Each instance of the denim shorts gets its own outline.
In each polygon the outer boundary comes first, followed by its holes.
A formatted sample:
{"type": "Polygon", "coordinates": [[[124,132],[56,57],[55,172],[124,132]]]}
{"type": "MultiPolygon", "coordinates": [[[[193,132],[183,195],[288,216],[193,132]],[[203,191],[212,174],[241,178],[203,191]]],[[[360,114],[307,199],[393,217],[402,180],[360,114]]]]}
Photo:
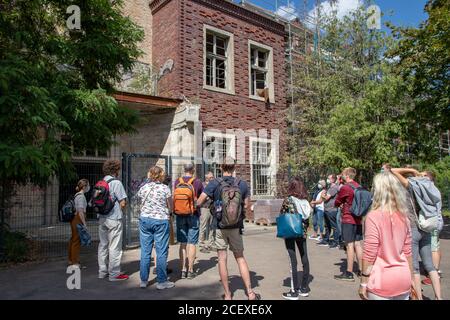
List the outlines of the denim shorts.
{"type": "Polygon", "coordinates": [[[198,215],[191,215],[187,216],[176,216],[177,238],[178,243],[186,243],[196,245],[199,239],[199,230],[200,220],[198,215]]]}

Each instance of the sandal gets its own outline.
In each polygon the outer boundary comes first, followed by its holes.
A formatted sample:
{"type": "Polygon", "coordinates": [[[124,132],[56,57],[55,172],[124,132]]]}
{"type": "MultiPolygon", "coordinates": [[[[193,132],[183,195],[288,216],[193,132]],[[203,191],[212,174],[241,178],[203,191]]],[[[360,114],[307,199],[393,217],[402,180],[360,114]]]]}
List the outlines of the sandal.
{"type": "MultiPolygon", "coordinates": [[[[225,298],[225,294],[224,294],[220,297],[222,297],[222,300],[227,300],[225,298]]],[[[232,293],[230,297],[232,298],[230,300],[234,299],[233,298],[233,294],[232,293]]]]}
{"type": "Polygon", "coordinates": [[[255,299],[249,299],[247,300],[254,301],[261,300],[261,295],[257,293],[253,292],[254,296],[255,294],[255,299]]]}

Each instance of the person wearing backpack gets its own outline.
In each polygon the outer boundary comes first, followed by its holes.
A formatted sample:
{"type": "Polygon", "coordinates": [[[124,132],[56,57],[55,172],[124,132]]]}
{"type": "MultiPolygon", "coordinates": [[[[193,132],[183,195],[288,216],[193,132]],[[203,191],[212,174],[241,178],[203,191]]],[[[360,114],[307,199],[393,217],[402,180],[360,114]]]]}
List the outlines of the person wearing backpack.
{"type": "Polygon", "coordinates": [[[362,216],[355,216],[351,211],[353,201],[355,194],[354,190],[360,187],[358,183],[354,181],[356,174],[356,170],[353,168],[347,168],[343,170],[341,177],[345,184],[341,187],[335,200],[335,207],[341,207],[342,213],[342,239],[346,246],[347,264],[346,271],[339,275],[333,276],[337,280],[349,281],[354,282],[355,280],[353,274],[353,263],[356,255],[358,266],[361,267],[361,261],[363,252],[362,245],[363,236],[362,225],[362,216]]]}
{"type": "MultiPolygon", "coordinates": [[[[421,278],[420,273],[419,256],[421,260],[425,270],[428,274],[431,280],[436,299],[442,300],[439,275],[432,261],[431,240],[431,233],[433,230],[429,231],[421,225],[420,218],[424,209],[433,211],[433,205],[428,206],[423,198],[426,194],[429,201],[434,198],[432,194],[427,194],[433,190],[436,190],[430,179],[426,177],[427,173],[421,173],[413,168],[392,168],[391,171],[405,188],[407,192],[408,212],[408,216],[410,220],[412,239],[413,266],[414,270],[414,288],[418,299],[422,301],[421,278]],[[420,192],[415,192],[415,188],[424,192],[421,197],[420,192]]],[[[437,201],[434,206],[437,215],[439,208],[439,201],[437,201]]],[[[435,195],[436,199],[440,197],[440,193],[435,195]]]]}
{"type": "Polygon", "coordinates": [[[284,239],[287,252],[289,257],[291,273],[290,291],[282,294],[283,298],[290,300],[298,300],[300,296],[306,297],[309,296],[310,289],[308,285],[310,273],[310,268],[307,250],[307,231],[309,224],[309,219],[312,209],[308,200],[308,195],[307,190],[302,179],[297,176],[290,181],[288,188],[288,195],[283,204],[282,212],[289,212],[286,207],[286,203],[288,206],[292,203],[293,211],[302,215],[302,223],[303,237],[291,239],[284,239]],[[302,280],[299,283],[297,267],[297,260],[295,248],[296,244],[299,251],[303,268],[302,280]]]}
{"type": "Polygon", "coordinates": [[[227,257],[227,249],[229,248],[233,253],[239,268],[240,273],[245,286],[246,292],[249,300],[260,300],[260,295],[255,293],[251,286],[250,274],[248,265],[243,253],[244,249],[242,236],[239,229],[243,227],[243,222],[245,218],[245,211],[250,209],[250,197],[247,183],[241,179],[233,177],[235,169],[235,160],[227,157],[221,167],[223,177],[215,179],[208,184],[204,191],[197,200],[197,205],[202,206],[208,197],[213,200],[214,210],[214,214],[217,221],[216,228],[216,238],[214,244],[215,249],[217,249],[220,279],[224,290],[223,300],[232,300],[232,294],[230,290],[228,280],[227,257]]]}
{"type": "Polygon", "coordinates": [[[203,191],[203,185],[200,179],[194,177],[195,167],[191,162],[184,165],[184,175],[175,182],[173,200],[174,213],[176,216],[177,240],[180,244],[179,252],[181,268],[181,279],[192,279],[196,277],[193,267],[196,257],[196,245],[198,244],[200,231],[200,212],[196,204],[197,198],[203,191]]]}
{"type": "Polygon", "coordinates": [[[80,253],[81,241],[77,225],[80,224],[86,226],[86,220],[85,216],[87,205],[87,201],[84,193],[90,192],[90,187],[88,179],[82,179],[77,183],[76,192],[73,199],[73,208],[75,212],[73,218],[70,222],[71,226],[71,237],[69,241],[68,258],[69,261],[68,264],[80,267],[80,253]]]}
{"type": "Polygon", "coordinates": [[[129,279],[128,275],[123,274],[120,267],[122,254],[123,223],[122,221],[123,215],[122,211],[126,205],[127,195],[121,181],[117,179],[121,166],[120,161],[116,160],[109,160],[104,163],[103,168],[104,178],[95,185],[92,200],[92,205],[99,218],[99,245],[98,249],[99,279],[103,279],[109,276],[109,281],[121,281],[129,279]]]}
{"type": "MultiPolygon", "coordinates": [[[[438,226],[431,234],[431,242],[432,260],[435,267],[438,273],[440,278],[442,278],[440,268],[441,255],[439,235],[443,228],[444,224],[442,213],[442,203],[440,203],[438,219],[438,226]]],[[[435,185],[435,177],[434,173],[430,171],[426,171],[426,175],[435,185]]],[[[432,282],[428,274],[424,280],[422,280],[422,284],[427,285],[432,285],[432,282]]]]}

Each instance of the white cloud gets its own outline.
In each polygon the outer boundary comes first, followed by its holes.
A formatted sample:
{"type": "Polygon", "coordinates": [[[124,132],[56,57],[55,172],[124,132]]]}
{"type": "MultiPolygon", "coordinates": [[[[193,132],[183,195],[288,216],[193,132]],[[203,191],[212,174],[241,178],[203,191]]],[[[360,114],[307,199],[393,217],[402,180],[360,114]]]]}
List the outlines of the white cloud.
{"type": "MultiPolygon", "coordinates": [[[[332,1],[328,0],[320,3],[320,16],[330,16],[335,10],[338,19],[341,19],[352,11],[356,10],[359,6],[363,5],[362,0],[342,0],[332,1]]],[[[314,7],[308,14],[315,20],[317,16],[318,7],[314,7]]],[[[313,26],[308,23],[309,28],[313,26]]]]}
{"type": "Polygon", "coordinates": [[[280,6],[275,13],[283,18],[287,20],[294,20],[297,16],[296,8],[294,4],[290,4],[290,6],[280,6]]]}

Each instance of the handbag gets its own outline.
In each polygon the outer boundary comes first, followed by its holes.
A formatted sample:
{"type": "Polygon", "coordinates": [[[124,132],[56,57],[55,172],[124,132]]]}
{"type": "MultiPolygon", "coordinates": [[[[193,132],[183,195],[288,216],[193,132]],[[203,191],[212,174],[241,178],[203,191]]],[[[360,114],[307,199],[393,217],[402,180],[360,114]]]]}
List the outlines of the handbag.
{"type": "Polygon", "coordinates": [[[282,211],[279,217],[276,218],[277,228],[277,237],[285,239],[292,239],[299,238],[303,237],[303,227],[302,222],[303,218],[301,214],[297,212],[295,212],[296,210],[291,198],[289,197],[285,202],[282,207],[282,211]]]}

